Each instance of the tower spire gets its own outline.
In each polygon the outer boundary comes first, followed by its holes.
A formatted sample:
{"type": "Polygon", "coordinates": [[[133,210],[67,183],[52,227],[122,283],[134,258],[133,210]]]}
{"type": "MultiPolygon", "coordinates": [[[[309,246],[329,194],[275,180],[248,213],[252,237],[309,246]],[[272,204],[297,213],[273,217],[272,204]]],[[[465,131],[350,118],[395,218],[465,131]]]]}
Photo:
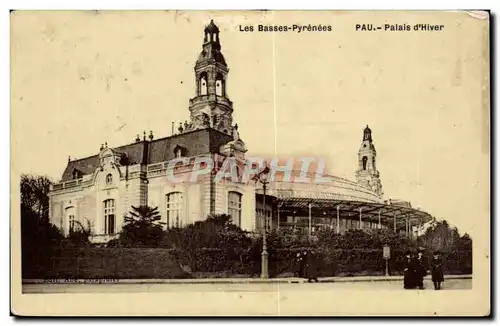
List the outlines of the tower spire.
{"type": "Polygon", "coordinates": [[[363,137],[363,141],[367,141],[372,142],[372,139],[371,130],[367,124],[366,127],[364,130],[363,137]]]}
{"type": "Polygon", "coordinates": [[[219,29],[212,19],[211,18],[210,24],[206,26],[204,31],[205,35],[204,39],[204,43],[211,43],[211,42],[219,44],[219,48],[220,50],[219,33],[219,29]]]}
{"type": "Polygon", "coordinates": [[[363,140],[360,148],[358,154],[358,168],[356,172],[356,176],[357,182],[366,188],[374,192],[381,197],[383,194],[380,178],[379,172],[376,168],[376,152],[372,137],[372,132],[368,125],[367,125],[363,132],[363,140]]]}
{"type": "Polygon", "coordinates": [[[186,130],[201,129],[209,127],[232,136],[232,128],[233,122],[232,111],[233,113],[232,103],[229,99],[226,90],[226,83],[228,72],[229,71],[224,57],[221,51],[221,47],[219,35],[220,31],[218,27],[212,19],[204,30],[204,37],[202,46],[202,50],[195,65],[196,92],[195,97],[191,99],[189,108],[191,115],[191,123],[188,122],[186,130]]]}

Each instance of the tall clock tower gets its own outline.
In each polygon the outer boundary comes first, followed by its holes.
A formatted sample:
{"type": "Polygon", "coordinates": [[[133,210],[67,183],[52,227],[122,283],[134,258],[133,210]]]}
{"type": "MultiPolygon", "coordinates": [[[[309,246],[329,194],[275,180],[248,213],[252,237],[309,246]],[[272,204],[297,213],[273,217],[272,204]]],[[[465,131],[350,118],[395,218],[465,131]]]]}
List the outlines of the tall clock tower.
{"type": "Polygon", "coordinates": [[[201,52],[195,65],[196,92],[195,97],[191,99],[189,105],[191,124],[188,129],[192,130],[201,129],[209,127],[229,135],[233,135],[233,121],[232,114],[233,110],[232,103],[229,99],[226,88],[228,69],[225,59],[221,52],[219,29],[212,20],[208,26],[204,29],[204,40],[201,52]]]}
{"type": "Polygon", "coordinates": [[[380,176],[379,172],[376,168],[376,152],[372,137],[372,133],[371,129],[367,125],[363,133],[363,138],[361,146],[358,153],[358,168],[356,172],[356,176],[357,182],[366,188],[374,192],[381,197],[383,194],[382,185],[380,180],[380,176]]]}

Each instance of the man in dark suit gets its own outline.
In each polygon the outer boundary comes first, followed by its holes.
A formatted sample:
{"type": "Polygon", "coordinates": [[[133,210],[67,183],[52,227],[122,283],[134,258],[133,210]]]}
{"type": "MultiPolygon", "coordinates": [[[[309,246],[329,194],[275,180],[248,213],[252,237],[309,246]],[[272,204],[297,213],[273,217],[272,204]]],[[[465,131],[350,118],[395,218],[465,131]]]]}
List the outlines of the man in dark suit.
{"type": "Polygon", "coordinates": [[[307,278],[309,283],[310,283],[314,280],[316,282],[318,282],[318,270],[317,272],[318,265],[317,256],[316,254],[312,252],[308,252],[307,254],[307,258],[305,261],[306,274],[306,278],[307,278]]]}
{"type": "Polygon", "coordinates": [[[295,261],[297,266],[296,275],[297,276],[300,278],[304,277],[304,258],[301,252],[300,252],[296,254],[295,261]]]}
{"type": "Polygon", "coordinates": [[[431,266],[432,280],[434,285],[434,289],[436,290],[440,290],[441,288],[441,283],[444,282],[443,265],[443,261],[441,257],[440,251],[436,251],[433,256],[433,258],[431,262],[431,266]]]}

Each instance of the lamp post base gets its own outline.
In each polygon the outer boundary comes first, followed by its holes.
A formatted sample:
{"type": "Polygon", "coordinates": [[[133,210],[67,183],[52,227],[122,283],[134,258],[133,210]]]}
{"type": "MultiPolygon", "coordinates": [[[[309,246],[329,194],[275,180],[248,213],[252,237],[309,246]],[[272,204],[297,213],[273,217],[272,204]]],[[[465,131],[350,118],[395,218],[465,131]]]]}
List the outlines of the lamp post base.
{"type": "Polygon", "coordinates": [[[263,250],[261,254],[261,276],[259,276],[263,279],[267,279],[269,278],[268,267],[268,254],[267,250],[263,250]]]}

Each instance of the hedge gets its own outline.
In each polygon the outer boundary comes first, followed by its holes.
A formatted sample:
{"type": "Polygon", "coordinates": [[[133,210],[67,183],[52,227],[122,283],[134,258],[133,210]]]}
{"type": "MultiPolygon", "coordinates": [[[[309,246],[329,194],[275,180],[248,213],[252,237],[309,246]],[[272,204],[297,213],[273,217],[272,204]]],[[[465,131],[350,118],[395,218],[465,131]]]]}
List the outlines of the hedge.
{"type": "Polygon", "coordinates": [[[128,279],[135,278],[139,279],[158,278],[188,278],[192,276],[183,269],[172,254],[171,250],[158,248],[50,248],[47,252],[53,255],[46,255],[44,264],[33,264],[23,269],[23,278],[111,278],[128,279]]]}
{"type": "MultiPolygon", "coordinates": [[[[32,264],[30,268],[23,268],[23,278],[119,278],[124,279],[185,278],[196,277],[201,274],[206,276],[223,275],[227,277],[235,275],[245,275],[249,277],[256,277],[260,274],[261,258],[261,248],[254,246],[252,249],[240,255],[235,255],[230,248],[225,249],[215,248],[203,248],[196,250],[195,260],[187,260],[182,250],[156,248],[52,248],[45,253],[45,264],[32,264]]],[[[385,271],[385,262],[382,257],[382,249],[367,249],[363,250],[349,249],[337,249],[324,251],[306,247],[302,248],[269,250],[269,271],[271,277],[284,276],[292,276],[298,268],[293,258],[300,251],[306,249],[314,250],[318,258],[319,276],[379,275],[383,275],[385,271]]],[[[472,274],[472,252],[457,252],[445,253],[445,274],[472,274]]],[[[389,270],[391,275],[401,275],[403,268],[403,252],[399,250],[394,250],[389,261],[389,270]]]]}

